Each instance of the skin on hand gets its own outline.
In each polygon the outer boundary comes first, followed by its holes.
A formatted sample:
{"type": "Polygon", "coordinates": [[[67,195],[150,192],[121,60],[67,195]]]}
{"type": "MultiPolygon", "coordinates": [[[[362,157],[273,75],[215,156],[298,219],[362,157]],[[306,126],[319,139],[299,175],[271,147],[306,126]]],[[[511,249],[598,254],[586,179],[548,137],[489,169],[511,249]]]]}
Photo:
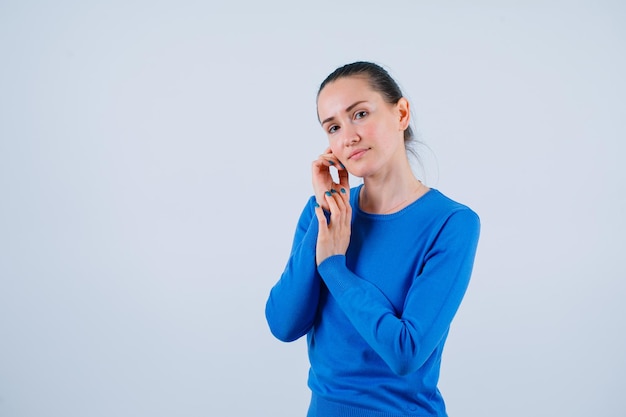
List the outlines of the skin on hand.
{"type": "Polygon", "coordinates": [[[341,186],[349,189],[348,180],[348,173],[344,166],[332,152],[330,146],[312,164],[312,181],[316,202],[325,210],[329,212],[330,208],[324,196],[326,192],[331,190],[340,191],[341,186]],[[336,167],[340,181],[339,184],[335,183],[331,175],[330,167],[336,167]]]}
{"type": "MultiPolygon", "coordinates": [[[[350,241],[352,212],[350,201],[349,175],[346,169],[341,167],[338,171],[340,180],[339,184],[335,183],[331,177],[331,186],[323,192],[323,200],[330,213],[330,219],[328,222],[324,213],[324,206],[320,204],[315,208],[315,212],[319,225],[316,249],[316,261],[317,265],[321,264],[327,258],[334,255],[345,255],[350,241]]],[[[322,171],[323,161],[328,161],[329,154],[324,154],[314,164],[319,161],[319,170],[322,171]]],[[[320,172],[320,179],[325,176],[320,172]]],[[[330,176],[329,168],[327,166],[328,175],[330,176]]]]}

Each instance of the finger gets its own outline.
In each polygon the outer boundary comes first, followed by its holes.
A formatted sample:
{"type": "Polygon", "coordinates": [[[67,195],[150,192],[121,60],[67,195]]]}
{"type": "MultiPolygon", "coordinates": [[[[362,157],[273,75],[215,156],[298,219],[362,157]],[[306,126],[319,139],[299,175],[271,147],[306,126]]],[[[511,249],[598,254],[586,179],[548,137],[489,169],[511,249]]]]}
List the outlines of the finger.
{"type": "Polygon", "coordinates": [[[319,228],[319,232],[323,232],[323,231],[327,230],[328,227],[326,217],[324,213],[323,208],[318,204],[316,204],[314,209],[316,217],[317,217],[319,228]]]}
{"type": "Polygon", "coordinates": [[[331,222],[334,214],[335,218],[339,215],[341,211],[337,201],[335,197],[338,193],[336,190],[332,189],[330,190],[325,192],[325,199],[329,207],[329,208],[331,215],[331,222]]]}
{"type": "Polygon", "coordinates": [[[347,187],[340,186],[339,193],[345,205],[351,208],[350,203],[350,189],[351,188],[347,187]]]}
{"type": "Polygon", "coordinates": [[[328,166],[332,166],[338,169],[339,170],[344,170],[345,168],[341,162],[331,153],[332,154],[324,154],[320,155],[318,159],[321,161],[323,161],[324,165],[328,166]]]}
{"type": "Polygon", "coordinates": [[[346,191],[343,193],[334,189],[329,190],[331,191],[325,193],[325,197],[328,203],[329,209],[331,213],[331,219],[335,218],[334,219],[338,221],[343,221],[351,212],[351,208],[348,201],[345,197],[346,191]]]}
{"type": "Polygon", "coordinates": [[[329,161],[330,165],[336,166],[335,167],[339,170],[345,170],[345,167],[343,163],[336,157],[332,151],[330,147],[325,150],[323,154],[320,155],[320,158],[322,158],[328,161],[329,161]]]}
{"type": "Polygon", "coordinates": [[[352,217],[352,212],[349,203],[342,198],[339,193],[330,191],[330,195],[324,194],[330,208],[330,217],[328,225],[326,229],[324,229],[323,234],[318,234],[318,236],[332,236],[334,242],[336,243],[345,239],[350,233],[352,217]]]}
{"type": "Polygon", "coordinates": [[[323,156],[331,159],[338,170],[344,170],[346,169],[343,163],[336,157],[332,151],[331,147],[327,148],[323,156]]]}
{"type": "Polygon", "coordinates": [[[343,219],[350,223],[352,218],[352,208],[350,202],[349,188],[340,187],[341,188],[338,194],[338,199],[340,202],[342,212],[345,218],[343,219]]]}
{"type": "Polygon", "coordinates": [[[340,192],[339,192],[334,188],[333,188],[329,190],[330,193],[334,203],[337,209],[337,212],[340,212],[342,209],[342,205],[340,202],[341,198],[339,196],[340,192]]]}
{"type": "Polygon", "coordinates": [[[350,187],[349,182],[349,174],[347,170],[345,169],[341,169],[343,170],[338,170],[338,172],[339,184],[348,191],[349,191],[350,187]]]}
{"type": "Polygon", "coordinates": [[[334,183],[333,182],[331,192],[337,192],[342,201],[349,206],[350,194],[350,189],[349,184],[347,178],[342,178],[340,174],[340,184],[334,183]]]}
{"type": "Polygon", "coordinates": [[[322,169],[326,169],[331,166],[335,166],[335,162],[331,159],[329,159],[325,158],[322,154],[317,159],[312,162],[312,165],[314,168],[322,170],[322,169]]]}

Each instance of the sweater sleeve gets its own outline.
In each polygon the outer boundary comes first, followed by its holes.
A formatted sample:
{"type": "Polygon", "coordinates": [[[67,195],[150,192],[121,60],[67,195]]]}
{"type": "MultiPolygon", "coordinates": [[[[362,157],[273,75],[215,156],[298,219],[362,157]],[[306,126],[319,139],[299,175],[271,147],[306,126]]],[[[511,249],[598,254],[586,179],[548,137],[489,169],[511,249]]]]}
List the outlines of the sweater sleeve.
{"type": "Polygon", "coordinates": [[[290,255],[285,268],[278,282],[272,288],[266,304],[265,313],[267,322],[272,333],[277,339],[287,342],[293,341],[308,333],[313,324],[317,310],[320,290],[321,280],[316,268],[315,255],[318,230],[318,222],[314,214],[313,203],[313,198],[311,198],[301,214],[297,226],[290,255]]]}
{"type": "Polygon", "coordinates": [[[345,255],[336,255],[327,259],[319,265],[318,270],[330,292],[353,325],[374,351],[376,351],[396,374],[405,375],[417,370],[426,362],[447,332],[468,286],[478,241],[480,225],[479,218],[473,211],[467,209],[454,212],[444,224],[427,254],[423,268],[410,287],[405,300],[403,311],[399,314],[383,293],[374,285],[356,275],[347,268],[345,255]]]}

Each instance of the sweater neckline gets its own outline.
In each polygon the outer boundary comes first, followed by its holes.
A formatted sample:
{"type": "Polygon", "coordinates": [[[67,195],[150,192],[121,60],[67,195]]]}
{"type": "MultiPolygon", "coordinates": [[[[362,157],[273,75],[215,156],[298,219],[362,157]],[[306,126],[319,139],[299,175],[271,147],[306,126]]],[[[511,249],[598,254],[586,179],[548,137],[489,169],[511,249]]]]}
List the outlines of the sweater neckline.
{"type": "Polygon", "coordinates": [[[365,211],[360,208],[360,198],[361,190],[364,184],[360,184],[355,188],[354,195],[351,199],[353,208],[359,215],[375,219],[391,219],[402,216],[402,215],[423,203],[423,201],[438,192],[435,188],[429,187],[428,191],[417,199],[405,207],[394,213],[383,214],[371,213],[365,211]]]}

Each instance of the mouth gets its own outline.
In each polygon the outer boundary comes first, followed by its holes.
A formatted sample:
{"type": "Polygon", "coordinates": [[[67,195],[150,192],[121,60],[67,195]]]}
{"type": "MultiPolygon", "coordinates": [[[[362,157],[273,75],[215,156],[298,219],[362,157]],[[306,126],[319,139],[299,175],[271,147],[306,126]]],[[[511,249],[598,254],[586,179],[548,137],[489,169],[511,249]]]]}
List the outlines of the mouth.
{"type": "Polygon", "coordinates": [[[354,151],[349,155],[348,159],[358,160],[359,159],[370,149],[367,148],[365,149],[358,149],[354,151]]]}

